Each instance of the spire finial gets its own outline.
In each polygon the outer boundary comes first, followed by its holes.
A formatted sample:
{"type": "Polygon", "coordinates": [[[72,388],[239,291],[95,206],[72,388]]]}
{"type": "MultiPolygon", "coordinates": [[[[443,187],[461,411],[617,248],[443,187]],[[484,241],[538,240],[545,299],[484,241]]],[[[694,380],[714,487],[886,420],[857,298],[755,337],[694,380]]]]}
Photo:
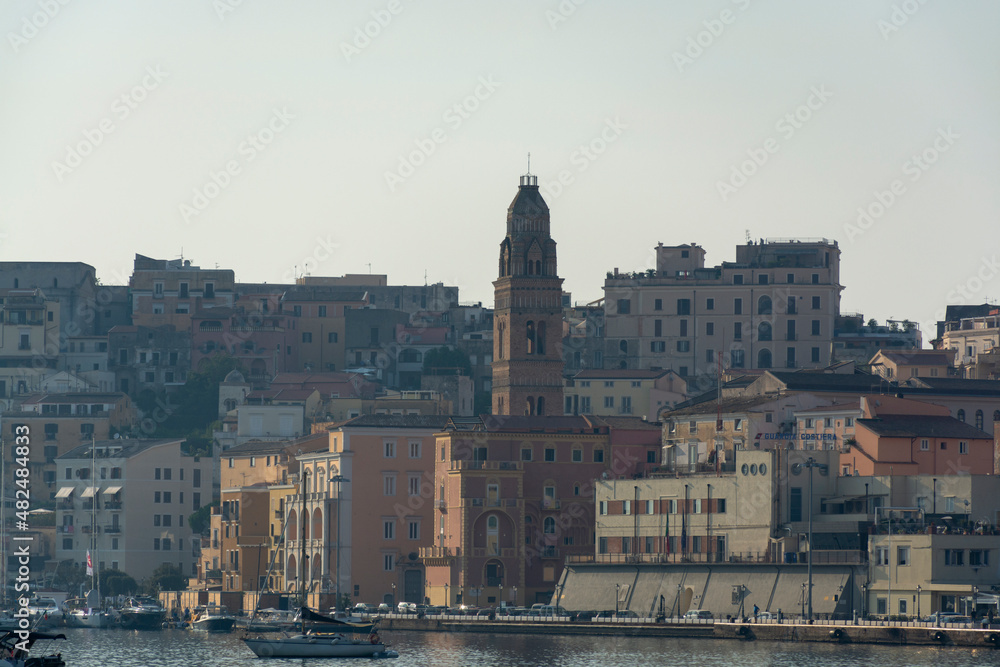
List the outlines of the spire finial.
{"type": "Polygon", "coordinates": [[[530,175],[530,152],[528,152],[527,155],[527,175],[530,175]]]}

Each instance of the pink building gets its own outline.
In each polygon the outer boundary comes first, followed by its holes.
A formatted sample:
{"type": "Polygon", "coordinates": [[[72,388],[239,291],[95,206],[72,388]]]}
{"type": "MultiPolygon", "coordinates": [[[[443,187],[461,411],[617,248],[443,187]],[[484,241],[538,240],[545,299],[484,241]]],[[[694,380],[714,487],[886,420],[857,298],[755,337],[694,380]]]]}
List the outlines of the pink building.
{"type": "Polygon", "coordinates": [[[287,331],[285,317],[280,314],[249,311],[242,308],[215,308],[201,311],[191,317],[191,339],[192,343],[191,364],[196,371],[201,361],[219,352],[229,354],[239,359],[248,372],[247,380],[256,387],[265,384],[278,373],[296,366],[296,346],[292,344],[296,332],[287,331]]]}

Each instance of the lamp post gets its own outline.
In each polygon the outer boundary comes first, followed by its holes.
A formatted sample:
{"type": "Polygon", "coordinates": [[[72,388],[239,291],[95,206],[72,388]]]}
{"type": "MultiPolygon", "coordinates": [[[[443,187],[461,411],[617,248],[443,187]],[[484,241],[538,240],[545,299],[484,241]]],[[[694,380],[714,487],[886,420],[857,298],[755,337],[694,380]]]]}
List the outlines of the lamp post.
{"type": "Polygon", "coordinates": [[[336,542],[336,602],[335,606],[338,611],[341,607],[341,574],[340,570],[341,560],[341,493],[342,483],[351,481],[341,474],[337,474],[329,479],[330,484],[336,482],[337,486],[337,519],[336,542]]]}
{"type": "Polygon", "coordinates": [[[499,599],[498,597],[499,606],[504,606],[503,601],[503,585],[501,582],[499,585],[499,599]]]}
{"type": "Polygon", "coordinates": [[[395,594],[396,584],[393,582],[390,583],[391,589],[391,605],[396,605],[397,601],[396,602],[395,594]]]}
{"type": "Polygon", "coordinates": [[[617,618],[619,607],[620,584],[616,583],[615,586],[616,593],[615,600],[615,613],[617,618]]]}
{"type": "Polygon", "coordinates": [[[512,588],[512,602],[514,606],[517,606],[517,587],[515,584],[512,588]]]}
{"type": "Polygon", "coordinates": [[[809,469],[809,490],[808,513],[808,520],[809,548],[807,556],[807,568],[808,588],[807,592],[808,600],[808,611],[807,620],[811,622],[813,613],[812,594],[813,583],[812,574],[813,548],[813,469],[818,468],[823,475],[827,469],[827,465],[821,463],[809,456],[803,466],[809,469]]]}
{"type": "Polygon", "coordinates": [[[917,620],[920,620],[921,614],[920,610],[921,602],[921,586],[918,584],[916,587],[916,602],[917,616],[917,620]]]}

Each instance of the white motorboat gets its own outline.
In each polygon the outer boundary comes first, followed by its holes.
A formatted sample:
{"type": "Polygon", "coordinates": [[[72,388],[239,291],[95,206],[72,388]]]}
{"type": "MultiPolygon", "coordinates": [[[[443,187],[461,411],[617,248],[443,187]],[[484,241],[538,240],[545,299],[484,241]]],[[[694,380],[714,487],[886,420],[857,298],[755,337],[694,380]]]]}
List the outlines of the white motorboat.
{"type": "Polygon", "coordinates": [[[155,600],[147,596],[135,596],[127,599],[125,604],[121,610],[119,620],[122,627],[128,629],[148,630],[161,629],[167,611],[155,600]]]}
{"type": "Polygon", "coordinates": [[[291,658],[306,657],[359,657],[380,658],[398,657],[398,653],[387,648],[375,634],[368,638],[355,639],[345,635],[327,635],[307,633],[271,639],[259,637],[243,639],[248,647],[259,657],[291,658]]]}
{"type": "Polygon", "coordinates": [[[235,617],[229,615],[226,607],[197,607],[195,610],[195,615],[191,623],[192,630],[214,633],[228,633],[232,631],[236,621],[235,617]]]}
{"type": "Polygon", "coordinates": [[[111,614],[100,609],[100,598],[96,591],[92,590],[87,593],[87,598],[77,598],[65,601],[69,610],[63,618],[67,627],[72,627],[102,629],[110,627],[116,622],[111,614]]]}
{"type": "Polygon", "coordinates": [[[29,603],[27,609],[32,622],[32,627],[39,629],[43,629],[61,626],[64,621],[64,613],[56,602],[54,598],[47,597],[41,598],[33,598],[29,603]]]}

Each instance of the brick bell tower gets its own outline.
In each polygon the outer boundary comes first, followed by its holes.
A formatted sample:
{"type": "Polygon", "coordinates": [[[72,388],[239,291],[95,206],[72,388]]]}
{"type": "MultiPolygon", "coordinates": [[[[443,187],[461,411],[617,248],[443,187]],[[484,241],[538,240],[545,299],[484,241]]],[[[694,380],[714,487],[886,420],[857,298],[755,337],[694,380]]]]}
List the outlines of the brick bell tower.
{"type": "Polygon", "coordinates": [[[537,177],[529,173],[520,177],[518,192],[508,208],[506,237],[500,245],[498,278],[495,282],[494,343],[492,369],[492,412],[496,415],[563,415],[562,305],[561,300],[563,280],[557,276],[556,244],[550,235],[549,209],[539,191],[537,177]]]}

